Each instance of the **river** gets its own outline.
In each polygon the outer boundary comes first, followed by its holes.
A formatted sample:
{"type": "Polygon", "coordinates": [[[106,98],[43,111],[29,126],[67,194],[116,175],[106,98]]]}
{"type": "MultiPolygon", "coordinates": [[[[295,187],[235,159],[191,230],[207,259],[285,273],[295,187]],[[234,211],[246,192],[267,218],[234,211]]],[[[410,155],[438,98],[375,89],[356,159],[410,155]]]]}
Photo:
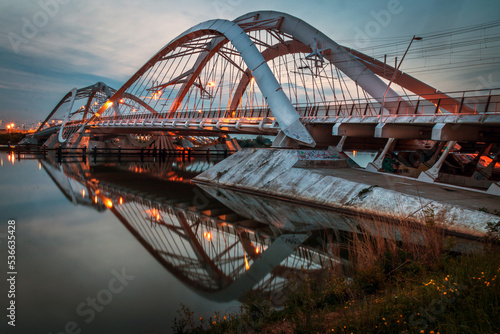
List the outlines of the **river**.
{"type": "MultiPolygon", "coordinates": [[[[348,257],[342,242],[353,226],[359,225],[356,219],[331,211],[224,190],[196,186],[189,180],[218,161],[176,159],[163,161],[83,161],[76,159],[59,163],[51,155],[44,159],[26,156],[19,161],[17,156],[0,153],[0,194],[1,198],[0,245],[3,254],[7,254],[7,222],[15,219],[16,229],[15,271],[15,310],[16,328],[2,322],[3,333],[141,333],[169,333],[182,304],[190,308],[197,317],[209,317],[216,312],[224,313],[238,312],[241,301],[250,293],[269,297],[277,308],[283,304],[284,296],[283,288],[289,276],[303,269],[315,271],[348,266],[348,257]]],[[[358,154],[359,163],[373,159],[373,153],[358,154]]],[[[2,298],[2,309],[9,307],[9,298],[2,298]]],[[[1,290],[5,295],[9,287],[2,279],[1,290]]]]}

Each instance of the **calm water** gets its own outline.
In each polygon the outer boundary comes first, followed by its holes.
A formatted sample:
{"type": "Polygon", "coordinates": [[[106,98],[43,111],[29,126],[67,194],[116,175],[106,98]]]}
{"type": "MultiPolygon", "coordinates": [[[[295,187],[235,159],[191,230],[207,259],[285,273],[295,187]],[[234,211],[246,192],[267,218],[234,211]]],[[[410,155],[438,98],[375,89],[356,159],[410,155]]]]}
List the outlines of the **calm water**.
{"type": "MultiPolygon", "coordinates": [[[[229,191],[196,186],[188,180],[215,163],[204,161],[136,162],[58,163],[53,160],[15,160],[1,152],[0,183],[0,249],[7,255],[7,220],[16,220],[16,327],[12,328],[2,321],[2,333],[59,333],[63,332],[102,333],[169,333],[181,304],[187,305],[199,316],[207,317],[216,312],[235,312],[246,294],[252,291],[272,297],[277,308],[283,303],[282,291],[287,275],[301,268],[312,270],[344,265],[346,260],[338,250],[344,233],[357,224],[353,219],[333,212],[229,191]]],[[[1,279],[1,307],[5,310],[8,305],[6,279],[1,279]]],[[[5,262],[2,271],[7,272],[5,262]]]]}

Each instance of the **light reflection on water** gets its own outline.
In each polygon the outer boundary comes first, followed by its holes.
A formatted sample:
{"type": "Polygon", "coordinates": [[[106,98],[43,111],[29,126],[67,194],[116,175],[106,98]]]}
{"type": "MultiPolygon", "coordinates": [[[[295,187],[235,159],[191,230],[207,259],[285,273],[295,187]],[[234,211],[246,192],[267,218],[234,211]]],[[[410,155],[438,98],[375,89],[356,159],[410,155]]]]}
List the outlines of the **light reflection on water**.
{"type": "MultiPolygon", "coordinates": [[[[19,320],[19,332],[61,332],[69,321],[73,321],[86,333],[143,333],[153,330],[169,332],[180,303],[187,305],[198,315],[208,316],[217,311],[235,310],[248,293],[252,292],[271,300],[277,308],[283,304],[288,276],[302,271],[318,273],[330,268],[349,275],[350,266],[346,243],[352,233],[367,233],[370,229],[369,222],[337,212],[227,190],[195,185],[189,180],[215,163],[207,160],[111,163],[76,162],[59,164],[50,156],[46,161],[24,160],[2,166],[0,175],[1,187],[1,228],[5,232],[7,219],[15,218],[18,223],[18,301],[19,316],[30,321],[19,320]],[[111,301],[91,318],[91,298],[102,299],[114,275],[113,270],[135,276],[121,292],[113,295],[111,301]]],[[[374,153],[357,153],[355,158],[359,165],[373,157],[374,153]]],[[[12,162],[4,153],[0,158],[12,162]]]]}
{"type": "MultiPolygon", "coordinates": [[[[111,211],[89,201],[89,190],[76,182],[71,181],[62,171],[75,174],[79,171],[77,165],[53,165],[43,162],[41,171],[37,160],[21,160],[12,165],[6,154],[0,152],[0,159],[5,162],[0,171],[0,234],[6,233],[8,219],[15,219],[17,223],[17,325],[14,331],[2,320],[0,333],[57,333],[65,331],[64,327],[70,321],[76,322],[83,333],[143,333],[155,330],[168,333],[181,301],[198,314],[207,316],[217,310],[223,311],[238,306],[239,302],[218,303],[201,297],[163,268],[121,223],[111,211]],[[87,302],[87,298],[96,298],[101,290],[106,289],[113,276],[112,269],[119,271],[126,267],[126,273],[136,277],[121,293],[113,295],[111,302],[89,323],[88,307],[81,309],[83,316],[77,313],[77,306],[87,302]],[[74,189],[74,197],[64,191],[66,189],[74,189]],[[51,177],[44,168],[51,168],[51,177]]],[[[1,254],[7,254],[5,239],[0,239],[1,254]]],[[[5,280],[1,280],[0,291],[7,291],[5,280]]],[[[0,298],[0,307],[6,307],[7,298],[0,298]]]]}
{"type": "Polygon", "coordinates": [[[353,150],[349,151],[345,151],[346,154],[357,163],[360,167],[365,168],[368,164],[374,160],[377,154],[377,152],[373,151],[358,151],[353,150]]]}

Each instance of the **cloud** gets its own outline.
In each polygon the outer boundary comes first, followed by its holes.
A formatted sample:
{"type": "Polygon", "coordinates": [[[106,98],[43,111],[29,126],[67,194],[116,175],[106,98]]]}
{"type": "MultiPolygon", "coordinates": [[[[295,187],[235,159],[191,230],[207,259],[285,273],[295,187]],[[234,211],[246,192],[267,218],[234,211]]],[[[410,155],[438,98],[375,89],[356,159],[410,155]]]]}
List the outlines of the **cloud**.
{"type": "MultiPolygon", "coordinates": [[[[258,0],[250,2],[239,0],[187,0],[182,2],[159,0],[147,0],[140,2],[130,0],[118,1],[37,0],[33,1],[7,1],[0,4],[0,80],[0,116],[39,119],[42,112],[48,113],[64,94],[74,87],[83,87],[101,80],[117,89],[160,49],[179,34],[200,22],[219,17],[233,19],[248,12],[265,9],[284,11],[301,18],[343,45],[353,46],[356,28],[364,30],[369,22],[378,22],[375,14],[387,9],[390,1],[382,2],[336,0],[330,1],[319,0],[308,2],[278,0],[273,2],[258,0]],[[15,47],[12,42],[13,33],[23,41],[15,47]],[[27,35],[30,24],[37,28],[27,35]],[[22,98],[27,91],[31,99],[22,98]],[[59,3],[56,9],[54,3],[59,3]]],[[[451,6],[449,1],[430,1],[418,2],[407,0],[398,0],[402,9],[400,14],[392,15],[391,20],[371,42],[377,45],[397,36],[410,38],[414,34],[456,27],[494,19],[496,10],[487,9],[499,7],[493,0],[479,7],[474,2],[458,1],[451,6]]],[[[441,83],[440,77],[434,75],[431,80],[438,83],[436,87],[443,91],[458,83],[456,79],[441,83]]],[[[407,42],[402,42],[397,51],[401,53],[407,42]]],[[[465,85],[471,81],[464,81],[463,89],[472,88],[465,85]]],[[[405,65],[413,63],[408,58],[405,65]]],[[[427,73],[424,78],[433,76],[427,73]]]]}

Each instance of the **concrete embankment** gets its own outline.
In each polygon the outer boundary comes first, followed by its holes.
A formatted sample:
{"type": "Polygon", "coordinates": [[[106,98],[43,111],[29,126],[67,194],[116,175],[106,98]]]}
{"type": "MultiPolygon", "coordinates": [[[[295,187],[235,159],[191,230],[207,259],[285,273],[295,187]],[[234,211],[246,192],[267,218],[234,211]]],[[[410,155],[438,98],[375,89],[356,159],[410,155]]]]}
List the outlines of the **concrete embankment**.
{"type": "Polygon", "coordinates": [[[250,191],[256,194],[279,197],[307,204],[312,204],[339,210],[356,215],[365,215],[398,220],[413,220],[423,223],[433,220],[444,224],[445,228],[451,232],[479,236],[485,233],[486,222],[494,222],[500,220],[498,216],[482,211],[500,208],[500,197],[476,191],[440,184],[431,184],[387,174],[368,172],[358,168],[352,168],[352,164],[345,155],[334,151],[265,149],[245,149],[235,154],[196,177],[195,181],[213,186],[250,191]]]}

